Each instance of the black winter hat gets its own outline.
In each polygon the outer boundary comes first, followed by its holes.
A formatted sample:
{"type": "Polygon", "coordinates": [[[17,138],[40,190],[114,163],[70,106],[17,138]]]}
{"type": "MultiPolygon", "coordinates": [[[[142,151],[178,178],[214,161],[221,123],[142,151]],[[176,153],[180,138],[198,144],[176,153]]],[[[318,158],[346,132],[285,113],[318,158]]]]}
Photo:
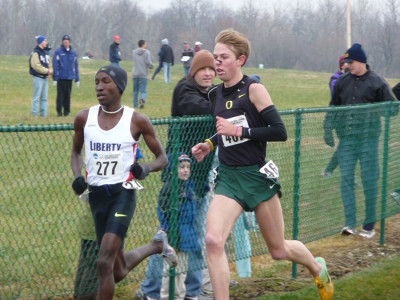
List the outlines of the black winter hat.
{"type": "Polygon", "coordinates": [[[112,79],[117,86],[121,93],[122,95],[127,85],[127,72],[123,69],[120,67],[113,65],[107,65],[109,66],[104,66],[99,69],[96,74],[96,75],[101,72],[104,72],[108,74],[112,79]]]}
{"type": "Polygon", "coordinates": [[[65,40],[71,40],[69,35],[67,34],[63,36],[62,41],[65,40]]]}
{"type": "Polygon", "coordinates": [[[362,48],[361,44],[355,43],[348,49],[344,55],[344,59],[343,62],[346,63],[354,61],[352,60],[358,61],[362,63],[367,63],[367,58],[365,53],[363,49],[362,48]]]}

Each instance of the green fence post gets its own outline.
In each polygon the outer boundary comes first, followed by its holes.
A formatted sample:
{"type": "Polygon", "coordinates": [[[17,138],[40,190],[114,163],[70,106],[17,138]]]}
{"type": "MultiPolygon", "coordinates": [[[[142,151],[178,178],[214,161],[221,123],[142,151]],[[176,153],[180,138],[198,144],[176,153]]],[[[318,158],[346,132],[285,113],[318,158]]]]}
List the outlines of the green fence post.
{"type": "MultiPolygon", "coordinates": [[[[171,157],[172,162],[171,167],[172,176],[171,180],[170,213],[170,227],[169,231],[170,245],[176,249],[178,241],[178,227],[177,223],[178,217],[178,176],[177,172],[178,166],[178,155],[180,147],[179,133],[181,126],[181,120],[178,118],[173,118],[171,125],[171,148],[172,152],[171,157]]],[[[175,290],[175,267],[170,267],[168,277],[169,275],[169,300],[174,300],[175,290]]]]}
{"type": "Polygon", "coordinates": [[[383,134],[383,151],[382,174],[382,178],[381,201],[381,209],[380,232],[380,245],[384,244],[385,219],[386,203],[387,178],[388,153],[389,134],[390,118],[390,113],[392,109],[392,106],[386,106],[385,109],[384,136],[383,134]]]}
{"type": "MultiPolygon", "coordinates": [[[[298,236],[298,213],[299,191],[299,183],[300,171],[299,173],[300,165],[300,155],[301,133],[301,122],[302,114],[300,110],[296,110],[295,115],[295,135],[294,162],[293,195],[293,240],[296,240],[298,236]]],[[[292,262],[292,278],[297,278],[297,264],[292,262]]]]}

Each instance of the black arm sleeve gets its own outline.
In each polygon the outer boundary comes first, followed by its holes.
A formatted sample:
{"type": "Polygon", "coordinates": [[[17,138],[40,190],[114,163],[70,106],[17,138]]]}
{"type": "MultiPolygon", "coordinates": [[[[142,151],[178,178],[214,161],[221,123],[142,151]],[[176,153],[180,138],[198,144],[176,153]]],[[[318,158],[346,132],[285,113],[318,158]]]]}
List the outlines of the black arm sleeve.
{"type": "Polygon", "coordinates": [[[287,134],[286,129],[282,120],[279,114],[274,105],[272,105],[267,107],[260,112],[261,117],[266,123],[267,127],[250,128],[243,127],[242,132],[242,137],[251,139],[265,142],[266,141],[287,141],[287,134]]]}

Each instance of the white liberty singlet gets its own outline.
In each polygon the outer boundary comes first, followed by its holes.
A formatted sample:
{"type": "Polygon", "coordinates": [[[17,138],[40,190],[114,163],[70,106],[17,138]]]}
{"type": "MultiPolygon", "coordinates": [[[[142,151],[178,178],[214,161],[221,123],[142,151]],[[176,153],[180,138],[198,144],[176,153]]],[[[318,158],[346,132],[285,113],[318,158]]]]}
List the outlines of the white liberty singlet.
{"type": "Polygon", "coordinates": [[[107,184],[113,184],[123,182],[130,179],[130,166],[136,161],[136,150],[138,146],[138,142],[132,137],[130,129],[132,116],[134,109],[124,106],[122,117],[115,127],[107,131],[100,128],[98,124],[98,116],[100,105],[97,105],[90,108],[86,124],[84,130],[85,152],[85,161],[87,180],[88,184],[94,186],[99,186],[107,184]]]}

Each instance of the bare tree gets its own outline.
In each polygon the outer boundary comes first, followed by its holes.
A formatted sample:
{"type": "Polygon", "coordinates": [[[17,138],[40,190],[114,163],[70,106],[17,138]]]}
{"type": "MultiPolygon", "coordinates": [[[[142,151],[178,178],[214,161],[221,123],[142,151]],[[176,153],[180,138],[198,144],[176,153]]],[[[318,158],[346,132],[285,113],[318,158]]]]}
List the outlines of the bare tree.
{"type": "MultiPolygon", "coordinates": [[[[80,56],[90,51],[98,58],[108,60],[108,51],[114,35],[121,35],[121,54],[123,60],[131,60],[131,50],[136,48],[138,39],[145,39],[155,61],[163,38],[168,38],[176,56],[180,56],[183,41],[187,40],[193,43],[199,39],[203,44],[203,48],[213,51],[215,35],[222,29],[233,28],[246,34],[251,42],[251,56],[246,66],[255,67],[262,63],[267,68],[284,68],[332,72],[337,66],[337,58],[346,50],[345,21],[345,4],[339,1],[329,0],[319,0],[315,5],[306,0],[296,0],[285,6],[277,4],[273,6],[267,1],[244,0],[242,6],[238,10],[205,0],[172,0],[170,7],[146,14],[136,0],[92,1],[73,0],[0,0],[0,20],[0,55],[29,55],[36,44],[35,35],[45,35],[53,47],[58,47],[64,34],[71,34],[72,44],[80,56]],[[260,10],[260,3],[264,5],[260,10]]],[[[352,6],[352,41],[361,43],[366,50],[371,67],[385,76],[400,76],[400,26],[399,22],[400,8],[400,0],[382,0],[383,4],[377,9],[371,0],[363,0],[352,6]]]]}

